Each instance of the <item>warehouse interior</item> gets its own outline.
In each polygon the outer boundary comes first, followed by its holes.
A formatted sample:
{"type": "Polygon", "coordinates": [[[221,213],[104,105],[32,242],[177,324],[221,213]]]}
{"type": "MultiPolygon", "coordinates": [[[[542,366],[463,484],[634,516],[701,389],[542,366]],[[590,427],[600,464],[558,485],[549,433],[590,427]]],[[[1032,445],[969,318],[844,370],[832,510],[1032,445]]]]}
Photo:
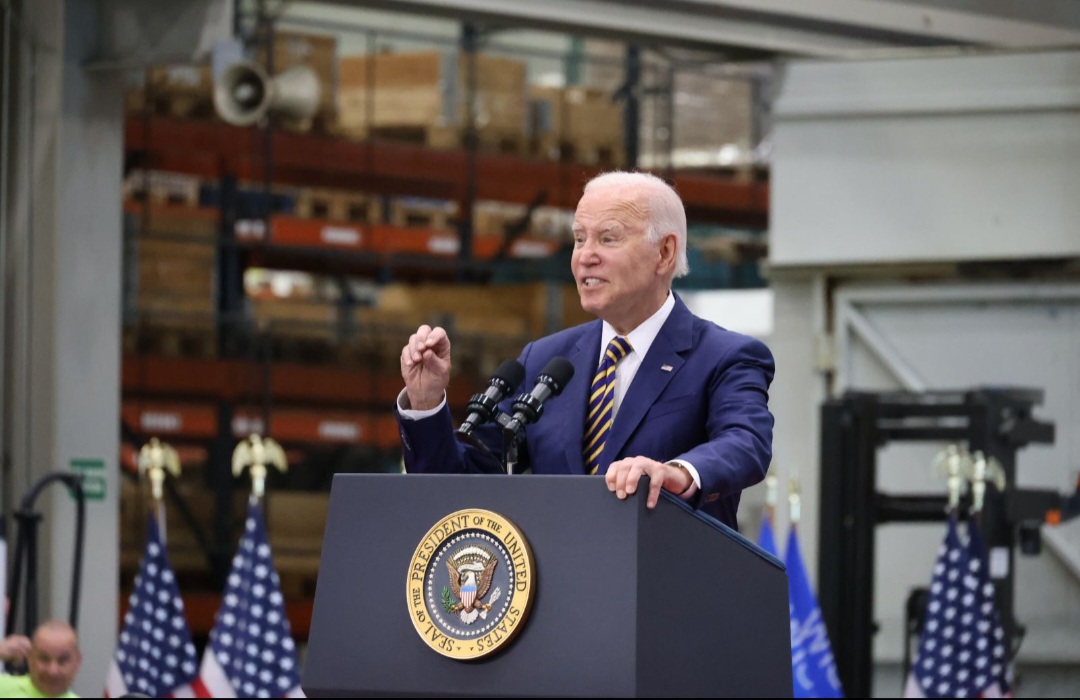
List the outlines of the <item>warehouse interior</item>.
{"type": "Polygon", "coordinates": [[[207,641],[243,522],[252,479],[233,470],[234,447],[253,432],[279,441],[289,467],[266,475],[266,524],[293,634],[302,652],[311,621],[328,499],[335,473],[399,473],[402,453],[392,405],[402,386],[398,354],[417,324],[439,324],[453,331],[456,368],[448,398],[457,419],[498,366],[532,339],[585,321],[569,269],[573,208],[588,178],[614,168],[648,170],[669,180],[687,203],[690,273],[675,289],[696,314],[766,342],[778,366],[770,392],[776,495],[765,482],[743,494],[740,533],[754,541],[767,509],[777,534],[790,528],[789,496],[798,495],[798,534],[848,696],[899,696],[917,638],[911,607],[928,584],[943,535],[948,484],[940,456],[951,446],[996,456],[1001,480],[987,479],[986,521],[991,570],[1012,651],[1013,689],[1018,697],[1075,697],[1080,682],[1080,221],[1080,7],[1068,0],[1016,4],[1005,0],[681,0],[677,2],[420,0],[0,0],[0,301],[0,503],[11,573],[24,495],[50,472],[82,473],[87,502],[81,571],[73,578],[77,510],[67,489],[44,489],[37,569],[38,617],[66,617],[75,577],[84,660],[74,691],[99,697],[140,561],[153,501],[139,451],[155,436],[174,447],[182,468],[163,483],[168,549],[196,645],[207,641]],[[298,68],[291,95],[264,111],[214,95],[238,64],[256,65],[267,82],[298,68]]]}

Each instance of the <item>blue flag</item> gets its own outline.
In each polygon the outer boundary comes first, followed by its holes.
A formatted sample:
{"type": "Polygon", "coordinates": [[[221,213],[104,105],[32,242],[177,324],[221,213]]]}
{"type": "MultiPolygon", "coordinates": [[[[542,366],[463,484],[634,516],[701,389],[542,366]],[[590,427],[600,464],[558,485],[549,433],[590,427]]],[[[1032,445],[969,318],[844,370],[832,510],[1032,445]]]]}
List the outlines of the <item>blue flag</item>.
{"type": "Polygon", "coordinates": [[[772,520],[770,515],[766,513],[762,518],[758,542],[758,545],[767,552],[779,558],[779,554],[776,545],[772,524],[772,520]]]}
{"type": "Polygon", "coordinates": [[[789,591],[793,684],[794,698],[840,698],[844,696],[835,665],[831,647],[816,596],[811,587],[801,555],[796,531],[793,526],[789,533],[786,557],[789,591]]]}

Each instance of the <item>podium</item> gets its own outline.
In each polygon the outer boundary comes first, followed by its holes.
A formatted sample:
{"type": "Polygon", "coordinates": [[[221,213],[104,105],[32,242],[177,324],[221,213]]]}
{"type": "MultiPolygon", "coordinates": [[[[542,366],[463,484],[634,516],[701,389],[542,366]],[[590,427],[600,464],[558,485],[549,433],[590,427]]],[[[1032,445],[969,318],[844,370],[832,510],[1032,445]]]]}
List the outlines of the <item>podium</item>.
{"type": "Polygon", "coordinates": [[[509,697],[513,696],[620,697],[695,696],[792,697],[792,682],[787,577],[782,564],[736,532],[664,492],[655,510],[646,510],[643,492],[621,501],[608,491],[603,479],[573,476],[338,474],[332,487],[302,685],[308,696],[341,697],[509,697]],[[433,649],[414,626],[407,582],[418,547],[434,525],[456,511],[486,509],[510,520],[532,547],[533,569],[531,606],[515,637],[488,656],[474,660],[453,659],[433,649]]]}

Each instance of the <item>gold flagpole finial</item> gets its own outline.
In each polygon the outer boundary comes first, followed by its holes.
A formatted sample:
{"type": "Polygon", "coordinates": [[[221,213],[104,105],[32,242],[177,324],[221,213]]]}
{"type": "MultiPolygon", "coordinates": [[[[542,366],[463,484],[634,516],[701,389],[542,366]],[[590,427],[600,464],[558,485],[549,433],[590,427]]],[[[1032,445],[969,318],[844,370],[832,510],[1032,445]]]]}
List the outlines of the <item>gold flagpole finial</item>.
{"type": "Polygon", "coordinates": [[[775,466],[770,466],[765,479],[766,489],[766,505],[771,513],[773,512],[778,502],[778,479],[775,473],[775,466]]]}
{"type": "Polygon", "coordinates": [[[163,443],[156,437],[152,437],[140,450],[137,463],[139,474],[148,473],[150,479],[152,496],[156,502],[161,502],[163,495],[163,486],[166,470],[175,477],[179,477],[181,468],[177,451],[167,443],[163,443]]]}
{"type": "Polygon", "coordinates": [[[945,473],[948,493],[948,507],[950,512],[956,511],[959,506],[960,495],[963,488],[964,476],[971,471],[972,458],[970,454],[956,445],[952,443],[936,456],[934,462],[935,470],[945,473]]]}
{"type": "Polygon", "coordinates": [[[264,438],[256,434],[251,434],[248,438],[241,440],[234,451],[232,461],[232,472],[234,476],[240,476],[245,468],[249,468],[252,482],[252,495],[256,498],[260,498],[264,495],[267,472],[267,466],[272,465],[282,472],[287,471],[287,463],[284,451],[277,442],[270,438],[264,438]]]}
{"type": "Polygon", "coordinates": [[[1005,476],[1003,467],[998,459],[992,456],[987,458],[981,450],[977,450],[973,456],[973,460],[966,465],[968,470],[967,474],[972,486],[972,511],[979,514],[983,507],[985,499],[986,484],[989,480],[996,486],[999,491],[1003,491],[1005,487],[1005,476]]]}
{"type": "Polygon", "coordinates": [[[789,478],[788,491],[789,517],[790,522],[794,525],[799,523],[801,519],[801,501],[800,484],[798,475],[793,473],[789,478]]]}

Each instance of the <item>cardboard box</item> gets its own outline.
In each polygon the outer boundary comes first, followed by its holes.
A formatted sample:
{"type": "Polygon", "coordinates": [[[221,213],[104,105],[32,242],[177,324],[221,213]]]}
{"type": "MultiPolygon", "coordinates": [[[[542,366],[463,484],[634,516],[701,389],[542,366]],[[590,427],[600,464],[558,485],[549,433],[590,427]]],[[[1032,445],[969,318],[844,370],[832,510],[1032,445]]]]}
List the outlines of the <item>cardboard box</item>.
{"type": "Polygon", "coordinates": [[[468,56],[458,51],[430,52],[392,53],[343,57],[340,62],[339,125],[347,134],[363,137],[373,130],[461,128],[466,122],[470,97],[476,126],[479,131],[524,137],[526,104],[524,63],[518,60],[483,54],[475,54],[475,90],[471,90],[468,81],[468,56]]]}

